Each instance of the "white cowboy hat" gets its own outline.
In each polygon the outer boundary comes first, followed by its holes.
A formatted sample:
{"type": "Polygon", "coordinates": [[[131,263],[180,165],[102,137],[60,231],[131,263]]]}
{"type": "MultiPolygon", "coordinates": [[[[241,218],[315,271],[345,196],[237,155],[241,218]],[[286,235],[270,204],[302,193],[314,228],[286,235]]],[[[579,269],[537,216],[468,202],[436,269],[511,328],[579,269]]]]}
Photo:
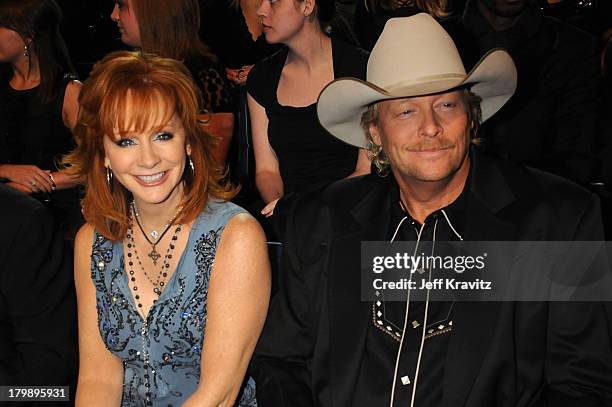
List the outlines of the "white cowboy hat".
{"type": "Polygon", "coordinates": [[[421,13],[410,17],[393,18],[388,21],[369,57],[367,68],[367,81],[351,78],[340,78],[327,85],[319,96],[317,110],[320,123],[327,131],[344,142],[363,148],[366,140],[360,124],[361,116],[369,104],[383,100],[427,95],[446,91],[465,85],[470,85],[470,90],[481,98],[482,121],[486,120],[499,110],[512,96],[516,88],[517,72],[511,57],[506,51],[500,49],[492,50],[485,55],[467,75],[454,42],[445,30],[428,14],[421,13]]]}

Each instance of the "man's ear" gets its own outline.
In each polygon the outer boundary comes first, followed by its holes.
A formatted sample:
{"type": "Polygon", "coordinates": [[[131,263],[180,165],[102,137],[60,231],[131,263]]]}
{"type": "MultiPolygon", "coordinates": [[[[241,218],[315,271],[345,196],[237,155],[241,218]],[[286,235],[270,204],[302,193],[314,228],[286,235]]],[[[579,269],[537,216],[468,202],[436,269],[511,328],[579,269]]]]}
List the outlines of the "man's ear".
{"type": "Polygon", "coordinates": [[[368,126],[368,129],[373,142],[377,145],[382,146],[381,142],[380,131],[377,124],[374,122],[370,122],[368,126]]]}

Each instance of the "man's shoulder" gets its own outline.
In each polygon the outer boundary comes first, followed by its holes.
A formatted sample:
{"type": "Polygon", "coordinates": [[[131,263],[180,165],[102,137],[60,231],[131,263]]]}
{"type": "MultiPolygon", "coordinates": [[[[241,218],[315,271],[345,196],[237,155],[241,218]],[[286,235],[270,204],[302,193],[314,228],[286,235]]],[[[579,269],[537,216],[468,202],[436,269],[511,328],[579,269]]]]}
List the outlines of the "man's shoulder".
{"type": "Polygon", "coordinates": [[[0,236],[0,270],[4,267],[4,263],[14,248],[20,245],[24,246],[31,242],[35,242],[41,239],[50,237],[54,231],[54,227],[55,223],[52,216],[44,205],[33,198],[8,186],[0,185],[0,223],[3,227],[3,232],[0,236]]]}
{"type": "Polygon", "coordinates": [[[366,194],[375,193],[379,189],[386,189],[392,181],[394,175],[390,174],[384,177],[373,173],[338,181],[331,184],[322,191],[322,203],[332,211],[335,212],[340,211],[344,212],[348,208],[355,206],[364,198],[366,194]]]}
{"type": "Polygon", "coordinates": [[[551,16],[545,16],[543,20],[544,28],[552,32],[554,37],[553,46],[558,53],[562,53],[559,56],[573,57],[575,59],[581,58],[581,55],[590,54],[598,49],[598,41],[593,35],[575,26],[551,16]]]}
{"type": "Polygon", "coordinates": [[[563,217],[571,218],[580,217],[587,208],[592,207],[594,201],[598,200],[597,196],[582,186],[560,176],[534,168],[521,166],[507,161],[498,160],[496,162],[518,203],[525,208],[547,208],[548,212],[563,217]]]}
{"type": "Polygon", "coordinates": [[[0,184],[0,220],[3,225],[16,225],[33,216],[46,216],[46,211],[44,205],[35,199],[25,194],[10,187],[0,184]]]}
{"type": "Polygon", "coordinates": [[[386,189],[392,180],[392,175],[381,177],[375,174],[365,175],[337,181],[321,189],[296,198],[293,203],[289,204],[295,222],[313,228],[323,226],[333,228],[332,223],[336,225],[346,223],[342,220],[350,218],[352,208],[358,206],[367,195],[374,194],[380,189],[386,189]]]}

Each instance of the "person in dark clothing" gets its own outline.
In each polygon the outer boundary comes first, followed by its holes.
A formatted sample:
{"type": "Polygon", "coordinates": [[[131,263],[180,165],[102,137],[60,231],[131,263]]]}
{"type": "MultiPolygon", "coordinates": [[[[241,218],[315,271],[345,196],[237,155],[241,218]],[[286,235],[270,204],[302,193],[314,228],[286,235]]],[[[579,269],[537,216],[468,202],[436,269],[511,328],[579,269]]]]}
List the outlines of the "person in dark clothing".
{"type": "MultiPolygon", "coordinates": [[[[411,290],[401,290],[402,300],[395,303],[375,294],[364,299],[363,272],[364,241],[416,241],[415,254],[428,241],[461,241],[602,240],[598,197],[571,182],[553,175],[489,157],[470,147],[481,118],[485,122],[509,100],[516,86],[516,71],[509,54],[502,50],[492,51],[467,75],[451,37],[425,12],[411,17],[390,19],[368,61],[367,83],[350,77],[333,81],[320,95],[317,112],[322,125],[334,136],[355,146],[367,146],[379,173],[336,182],[321,192],[278,202],[275,216],[284,218],[286,267],[280,278],[280,289],[273,301],[251,368],[257,383],[258,401],[262,406],[412,406],[517,407],[536,406],[607,406],[612,400],[612,351],[604,306],[600,303],[531,301],[461,301],[462,294],[455,290],[457,301],[429,301],[430,288],[425,299],[412,299],[411,290]]],[[[527,269],[529,277],[538,277],[542,269],[527,269]]],[[[432,269],[419,271],[431,279],[432,269]]]]}
{"type": "Polygon", "coordinates": [[[3,230],[0,236],[0,386],[25,386],[29,385],[52,386],[67,386],[76,383],[77,363],[76,307],[72,268],[71,249],[66,246],[57,224],[46,208],[38,201],[7,186],[0,184],[0,221],[3,230]]]}
{"type": "Polygon", "coordinates": [[[263,0],[258,10],[267,42],[287,45],[283,49],[256,65],[248,76],[247,89],[256,167],[256,185],[264,204],[261,214],[268,217],[272,215],[276,201],[289,192],[300,193],[346,177],[370,172],[370,164],[364,151],[336,140],[319,125],[316,115],[316,99],[320,91],[335,78],[343,76],[365,77],[367,53],[361,49],[327,33],[335,14],[335,6],[332,0],[307,1],[303,0],[263,0]]]}
{"type": "Polygon", "coordinates": [[[405,17],[414,15],[420,12],[426,12],[438,18],[446,17],[447,13],[445,0],[357,0],[356,5],[354,24],[354,31],[360,43],[360,46],[369,51],[373,48],[384,27],[386,22],[391,18],[396,17],[405,17]]]}
{"type": "Polygon", "coordinates": [[[69,152],[74,146],[71,130],[76,125],[78,110],[78,96],[81,84],[75,80],[74,71],[63,40],[59,32],[59,26],[62,16],[59,6],[52,0],[7,0],[0,3],[0,181],[26,194],[31,194],[46,204],[61,223],[67,238],[73,238],[82,223],[79,203],[80,195],[78,180],[69,176],[58,165],[61,157],[69,152]]]}
{"type": "Polygon", "coordinates": [[[256,0],[204,0],[201,6],[201,18],[202,22],[200,32],[202,38],[227,69],[229,79],[237,85],[245,84],[249,72],[253,65],[277,51],[281,45],[267,43],[263,34],[260,19],[254,14],[258,4],[256,0]]]}
{"type": "Polygon", "coordinates": [[[232,201],[242,206],[249,207],[260,200],[255,185],[255,164],[247,102],[246,82],[249,72],[255,64],[278,51],[283,46],[279,44],[268,44],[262,30],[261,20],[255,15],[259,0],[204,0],[201,4],[202,23],[200,33],[204,41],[225,67],[227,78],[234,84],[233,95],[235,121],[233,138],[228,155],[230,176],[235,183],[241,185],[240,194],[232,201]]]}
{"type": "Polygon", "coordinates": [[[605,0],[591,0],[587,1],[579,0],[537,0],[540,7],[545,15],[557,18],[575,26],[585,31],[589,32],[596,37],[600,37],[604,31],[612,26],[612,2],[605,0]]]}
{"type": "Polygon", "coordinates": [[[510,102],[491,120],[483,126],[482,136],[488,151],[519,163],[548,171],[583,184],[590,180],[593,166],[593,148],[600,98],[599,55],[597,41],[587,33],[551,17],[545,17],[533,0],[473,0],[468,2],[463,16],[447,20],[444,25],[456,42],[468,70],[483,55],[490,50],[499,47],[507,49],[516,64],[518,72],[518,84],[517,91],[510,102]]]}

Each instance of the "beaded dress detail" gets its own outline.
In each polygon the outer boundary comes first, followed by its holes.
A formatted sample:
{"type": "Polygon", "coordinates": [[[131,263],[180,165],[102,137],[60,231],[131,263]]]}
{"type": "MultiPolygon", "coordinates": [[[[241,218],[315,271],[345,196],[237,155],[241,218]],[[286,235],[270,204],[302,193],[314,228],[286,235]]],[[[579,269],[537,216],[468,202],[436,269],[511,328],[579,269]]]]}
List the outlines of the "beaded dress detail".
{"type": "MultiPolygon", "coordinates": [[[[122,241],[112,242],[95,232],[92,251],[91,276],[96,289],[99,330],[107,349],[123,360],[124,378],[122,406],[180,406],[196,390],[200,377],[201,349],[203,342],[207,317],[207,297],[209,280],[217,246],[226,223],[236,214],[245,212],[242,208],[227,202],[209,200],[206,208],[198,217],[194,223],[185,249],[174,272],[158,300],[151,308],[145,321],[138,313],[129,287],[124,265],[122,241]]],[[[256,407],[255,384],[252,378],[247,378],[238,399],[238,407],[256,407]]]]}

